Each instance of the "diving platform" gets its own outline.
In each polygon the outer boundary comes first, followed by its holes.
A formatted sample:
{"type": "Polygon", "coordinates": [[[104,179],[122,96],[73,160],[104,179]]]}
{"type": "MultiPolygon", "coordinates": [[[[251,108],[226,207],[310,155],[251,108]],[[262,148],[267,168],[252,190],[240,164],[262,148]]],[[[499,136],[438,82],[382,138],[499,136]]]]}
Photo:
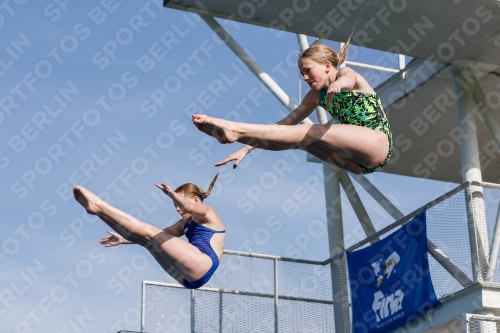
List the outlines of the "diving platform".
{"type": "Polygon", "coordinates": [[[383,170],[389,173],[459,183],[463,181],[458,125],[464,122],[470,123],[477,135],[477,159],[481,160],[482,179],[473,180],[500,183],[500,168],[494,167],[500,159],[500,63],[500,2],[492,0],[475,2],[467,1],[455,1],[447,4],[437,0],[423,2],[415,1],[380,1],[344,0],[333,2],[327,0],[283,2],[261,1],[232,1],[164,0],[165,7],[196,13],[206,17],[222,18],[273,29],[278,29],[303,35],[343,42],[353,33],[352,44],[386,52],[402,54],[416,58],[414,62],[375,90],[381,96],[395,139],[395,155],[383,170]],[[472,124],[467,116],[463,119],[457,119],[456,108],[464,102],[474,104],[472,112],[476,121],[472,124]]]}
{"type": "MultiPolygon", "coordinates": [[[[208,328],[210,332],[244,332],[254,329],[264,332],[350,332],[350,325],[339,327],[334,321],[334,304],[339,302],[339,296],[332,287],[331,281],[349,280],[345,270],[340,277],[335,267],[345,265],[345,251],[323,261],[314,261],[232,251],[225,251],[224,260],[208,284],[196,290],[189,290],[174,282],[143,281],[142,331],[150,333],[162,332],[169,328],[190,327],[189,332],[198,332],[208,328]]],[[[427,233],[429,252],[429,268],[436,295],[441,304],[396,332],[462,332],[463,314],[468,313],[500,317],[500,272],[498,268],[498,246],[500,242],[500,185],[468,182],[461,185],[346,250],[350,252],[368,246],[373,239],[382,239],[395,232],[425,208],[427,213],[427,233]],[[472,198],[482,192],[485,205],[482,215],[472,198]],[[481,230],[477,219],[484,219],[486,230],[481,230]],[[484,251],[482,247],[485,241],[492,245],[484,251]]],[[[350,313],[350,300],[344,304],[350,313]]]]}
{"type": "MultiPolygon", "coordinates": [[[[432,280],[440,305],[395,332],[498,332],[500,277],[498,258],[500,239],[499,213],[500,199],[500,103],[500,25],[500,2],[492,0],[443,2],[439,0],[422,2],[408,1],[325,0],[288,2],[225,0],[208,2],[196,0],[164,0],[165,7],[199,14],[206,23],[247,66],[290,112],[295,106],[284,91],[252,60],[215,19],[219,18],[296,33],[301,51],[308,47],[307,36],[317,38],[314,44],[326,40],[344,42],[352,34],[351,44],[415,58],[374,90],[381,98],[395,140],[394,155],[383,169],[385,173],[463,184],[426,205],[429,259],[432,280]]],[[[266,332],[351,332],[351,307],[345,253],[360,249],[387,237],[416,215],[419,210],[405,216],[365,177],[352,175],[323,163],[325,178],[325,205],[335,213],[327,218],[330,253],[332,257],[320,262],[227,251],[221,266],[207,285],[195,291],[184,289],[172,282],[143,282],[143,331],[152,333],[170,326],[174,329],[189,327],[191,332],[261,331],[266,332]],[[340,200],[342,186],[367,236],[362,242],[346,248],[340,200]],[[351,182],[356,180],[396,222],[381,230],[376,230],[351,182]]],[[[317,108],[318,123],[328,122],[323,110],[317,108]]],[[[383,57],[367,67],[382,70],[383,57]]],[[[308,162],[321,162],[309,156],[308,162]]]]}

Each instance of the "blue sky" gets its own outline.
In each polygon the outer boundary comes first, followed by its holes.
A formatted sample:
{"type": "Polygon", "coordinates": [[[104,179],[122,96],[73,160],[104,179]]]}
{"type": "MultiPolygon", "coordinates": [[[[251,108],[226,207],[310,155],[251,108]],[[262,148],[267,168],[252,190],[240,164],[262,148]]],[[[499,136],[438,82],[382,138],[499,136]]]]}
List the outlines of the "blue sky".
{"type": "MultiPolygon", "coordinates": [[[[163,1],[95,2],[49,1],[10,1],[0,9],[0,75],[2,79],[0,94],[0,158],[2,213],[0,245],[0,332],[115,332],[119,330],[138,330],[142,280],[165,281],[165,274],[144,249],[136,246],[123,246],[105,250],[98,241],[106,235],[107,227],[98,219],[90,216],[73,200],[69,191],[76,184],[83,185],[124,211],[136,214],[149,223],[165,228],[178,217],[170,200],[153,186],[162,181],[175,187],[190,181],[206,189],[215,174],[220,171],[219,181],[206,203],[214,207],[224,221],[228,234],[226,249],[318,260],[328,259],[328,242],[326,232],[310,234],[309,226],[317,220],[324,222],[324,190],[322,184],[316,188],[304,186],[313,174],[322,180],[322,166],[306,161],[304,152],[277,152],[255,151],[234,171],[230,165],[216,168],[212,165],[238,148],[240,144],[222,145],[194,128],[189,115],[195,111],[215,116],[256,123],[272,123],[282,118],[286,110],[196,15],[161,7],[163,1]],[[308,199],[295,211],[284,209],[283,202],[294,198],[294,192],[308,199]],[[76,320],[78,314],[87,316],[83,323],[76,320]]],[[[296,59],[299,49],[295,35],[265,28],[218,20],[297,103],[299,80],[296,59]]],[[[379,173],[368,177],[383,193],[392,198],[403,213],[409,213],[457,185],[379,173]]],[[[359,223],[344,197],[344,227],[347,247],[359,241],[359,223]]],[[[393,221],[364,191],[359,191],[376,227],[380,229],[393,221]]],[[[363,52],[353,47],[352,60],[363,52]]],[[[328,42],[335,49],[339,43],[328,42]]]]}

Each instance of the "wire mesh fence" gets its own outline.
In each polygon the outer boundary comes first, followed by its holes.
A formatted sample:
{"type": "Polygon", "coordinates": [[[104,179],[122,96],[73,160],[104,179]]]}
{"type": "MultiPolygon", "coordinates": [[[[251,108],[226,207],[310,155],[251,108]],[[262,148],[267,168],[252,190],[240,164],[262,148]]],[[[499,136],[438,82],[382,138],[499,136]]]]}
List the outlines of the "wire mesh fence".
{"type": "MultiPolygon", "coordinates": [[[[333,293],[340,287],[333,285],[339,280],[332,275],[339,263],[345,263],[345,257],[343,253],[321,262],[226,251],[219,268],[207,285],[194,291],[185,289],[179,285],[145,282],[143,286],[143,332],[299,332],[351,332],[348,323],[341,325],[334,322],[336,305],[333,293]]],[[[429,249],[429,262],[432,281],[437,297],[441,300],[460,291],[477,282],[482,275],[477,272],[479,266],[475,262],[479,260],[477,249],[470,246],[480,237],[471,215],[482,214],[489,244],[491,244],[500,202],[500,186],[492,184],[473,185],[465,183],[425,206],[427,213],[427,230],[428,244],[433,244],[433,250],[429,249]],[[483,197],[483,212],[479,212],[472,200],[479,195],[483,197]]],[[[418,210],[373,235],[382,239],[396,231],[420,211],[418,210]]],[[[471,332],[494,332],[498,332],[498,322],[476,322],[472,320],[468,323],[471,332]]],[[[370,245],[370,237],[346,250],[351,251],[370,245]]],[[[500,275],[496,266],[492,283],[499,283],[500,275]]],[[[349,290],[347,283],[342,288],[349,290]]]]}
{"type": "Polygon", "coordinates": [[[500,333],[500,317],[496,316],[492,316],[469,314],[465,314],[463,319],[464,323],[464,327],[465,333],[500,333]]]}
{"type": "Polygon", "coordinates": [[[227,251],[217,272],[207,286],[194,290],[185,289],[178,285],[168,283],[144,282],[143,290],[144,296],[143,326],[142,330],[149,333],[164,332],[296,332],[300,331],[317,332],[333,332],[333,316],[331,274],[329,264],[325,265],[321,262],[305,261],[295,261],[291,259],[267,256],[252,257],[247,254],[227,251]]]}

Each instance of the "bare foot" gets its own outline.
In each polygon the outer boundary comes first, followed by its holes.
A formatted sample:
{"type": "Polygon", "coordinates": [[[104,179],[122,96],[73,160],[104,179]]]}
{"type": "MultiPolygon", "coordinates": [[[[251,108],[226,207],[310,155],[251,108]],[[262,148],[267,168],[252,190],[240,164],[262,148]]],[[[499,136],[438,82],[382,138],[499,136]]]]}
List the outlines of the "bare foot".
{"type": "Polygon", "coordinates": [[[235,127],[232,122],[222,119],[209,117],[205,115],[201,115],[193,114],[192,117],[193,122],[198,129],[203,132],[217,139],[221,143],[232,143],[238,140],[238,136],[235,127]]]}
{"type": "Polygon", "coordinates": [[[74,196],[77,201],[84,207],[89,214],[96,215],[100,213],[98,205],[101,199],[94,194],[88,190],[80,186],[76,186],[73,190],[74,196]]]}

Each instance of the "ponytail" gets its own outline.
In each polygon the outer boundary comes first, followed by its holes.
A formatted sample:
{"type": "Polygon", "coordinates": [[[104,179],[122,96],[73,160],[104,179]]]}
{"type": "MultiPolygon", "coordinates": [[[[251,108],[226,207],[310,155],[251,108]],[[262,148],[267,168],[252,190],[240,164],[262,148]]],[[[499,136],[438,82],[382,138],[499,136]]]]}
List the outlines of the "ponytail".
{"type": "Polygon", "coordinates": [[[337,58],[338,58],[338,62],[337,66],[338,66],[344,63],[346,59],[347,55],[348,46],[349,46],[352,35],[347,39],[347,40],[339,51],[337,58]]]}
{"type": "Polygon", "coordinates": [[[180,186],[174,191],[177,193],[184,193],[185,196],[195,196],[199,197],[202,201],[209,196],[216,181],[218,177],[219,173],[217,173],[210,184],[208,189],[206,192],[204,191],[196,185],[192,183],[187,183],[180,186]]]}
{"type": "Polygon", "coordinates": [[[218,177],[219,173],[217,173],[210,184],[208,189],[207,191],[202,193],[201,199],[203,200],[209,196],[216,181],[218,177]]]}

